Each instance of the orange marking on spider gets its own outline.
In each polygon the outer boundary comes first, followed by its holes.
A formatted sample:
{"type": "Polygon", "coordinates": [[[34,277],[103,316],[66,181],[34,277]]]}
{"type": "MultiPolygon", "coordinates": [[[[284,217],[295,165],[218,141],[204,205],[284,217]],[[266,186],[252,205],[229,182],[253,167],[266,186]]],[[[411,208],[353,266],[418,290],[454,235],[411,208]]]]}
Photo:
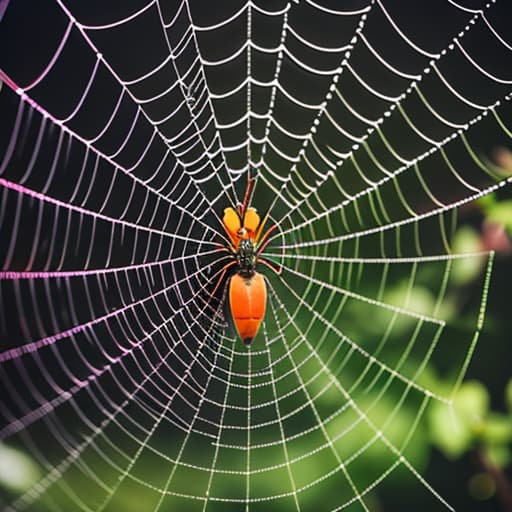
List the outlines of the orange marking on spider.
{"type": "Polygon", "coordinates": [[[254,179],[249,178],[243,202],[235,208],[229,207],[225,209],[222,222],[228,241],[227,251],[231,254],[234,259],[225,265],[220,271],[221,275],[211,295],[215,294],[228,269],[236,265],[236,273],[229,278],[228,284],[229,288],[228,297],[231,316],[236,329],[239,336],[246,345],[251,344],[258,332],[265,314],[267,298],[266,282],[264,276],[256,271],[256,265],[259,261],[279,274],[282,269],[261,256],[269,241],[268,236],[277,226],[272,226],[263,234],[264,226],[269,216],[268,212],[262,221],[256,209],[249,205],[254,184],[254,179]]]}

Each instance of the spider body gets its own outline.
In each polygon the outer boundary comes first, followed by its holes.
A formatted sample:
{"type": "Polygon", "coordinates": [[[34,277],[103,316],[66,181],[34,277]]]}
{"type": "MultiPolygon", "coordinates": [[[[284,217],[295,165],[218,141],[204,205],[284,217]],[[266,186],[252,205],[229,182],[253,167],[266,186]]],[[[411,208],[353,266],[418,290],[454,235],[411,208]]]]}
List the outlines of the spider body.
{"type": "Polygon", "coordinates": [[[246,345],[251,344],[259,330],[260,326],[265,314],[267,293],[264,277],[259,272],[254,272],[250,277],[246,277],[239,271],[231,277],[229,283],[229,304],[232,318],[239,336],[246,345]]]}
{"type": "Polygon", "coordinates": [[[221,275],[214,290],[213,295],[229,268],[236,267],[236,272],[228,279],[228,297],[231,316],[237,332],[242,341],[247,345],[251,344],[258,332],[265,314],[267,297],[266,283],[264,276],[256,271],[257,262],[261,262],[279,273],[269,261],[265,260],[261,255],[268,242],[267,237],[277,226],[273,226],[261,235],[269,213],[262,220],[256,210],[248,206],[252,188],[253,180],[249,179],[243,203],[236,208],[225,208],[222,223],[229,242],[227,247],[222,249],[228,251],[233,259],[221,269],[221,275]]]}
{"type": "Polygon", "coordinates": [[[238,248],[236,253],[236,257],[238,266],[238,273],[243,277],[250,279],[255,274],[256,260],[257,256],[255,247],[253,242],[250,238],[248,239],[242,239],[239,243],[238,248]]]}

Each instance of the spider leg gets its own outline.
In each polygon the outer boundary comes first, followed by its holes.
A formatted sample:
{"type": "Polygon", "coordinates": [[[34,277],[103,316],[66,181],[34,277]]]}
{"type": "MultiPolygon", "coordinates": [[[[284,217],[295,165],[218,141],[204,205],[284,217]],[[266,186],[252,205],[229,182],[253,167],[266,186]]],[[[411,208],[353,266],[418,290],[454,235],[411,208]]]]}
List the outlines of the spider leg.
{"type": "Polygon", "coordinates": [[[258,227],[255,235],[254,240],[255,245],[258,245],[263,229],[267,221],[269,216],[269,212],[267,212],[263,219],[260,223],[258,227]]]}
{"type": "Polygon", "coordinates": [[[271,239],[268,239],[269,235],[279,226],[275,224],[269,228],[263,235],[259,241],[257,235],[256,242],[258,246],[259,244],[259,247],[257,251],[257,255],[263,252],[264,250],[268,245],[271,239]]]}
{"type": "MultiPolygon", "coordinates": [[[[204,299],[199,295],[201,301],[205,302],[205,306],[207,306],[217,290],[221,280],[216,278],[220,274],[223,278],[226,268],[235,262],[231,260],[223,265],[220,269],[216,271],[214,275],[206,279],[200,286],[198,292],[200,293],[205,292],[209,296],[208,301],[204,299]],[[216,279],[217,279],[217,283],[213,292],[208,292],[207,288],[216,279]]],[[[219,248],[214,251],[217,252],[224,251],[224,248],[219,248]]],[[[227,256],[222,258],[217,262],[220,262],[228,258],[227,256]]],[[[226,249],[228,253],[229,251],[226,249]]]]}
{"type": "Polygon", "coordinates": [[[257,259],[258,262],[260,262],[265,265],[278,275],[281,275],[283,268],[283,266],[279,264],[280,265],[278,265],[273,262],[272,262],[266,258],[259,256],[257,259]]]}
{"type": "Polygon", "coordinates": [[[257,261],[259,261],[274,271],[277,275],[281,275],[283,268],[282,264],[276,264],[267,258],[262,256],[262,254],[272,239],[268,236],[278,227],[277,223],[268,229],[263,235],[259,241],[259,246],[256,252],[257,261]]]}
{"type": "Polygon", "coordinates": [[[217,291],[228,269],[237,263],[236,261],[232,261],[228,263],[224,265],[225,266],[216,273],[220,272],[220,276],[217,281],[217,282],[212,292],[207,292],[210,297],[207,303],[213,298],[214,298],[217,291]]]}
{"type": "Polygon", "coordinates": [[[230,246],[226,247],[219,247],[215,249],[214,249],[210,252],[227,252],[231,255],[232,255],[236,254],[236,250],[235,250],[233,245],[229,244],[228,245],[230,246]]]}
{"type": "Polygon", "coordinates": [[[250,198],[254,185],[255,179],[248,176],[248,180],[246,189],[242,205],[239,205],[239,214],[241,219],[243,220],[245,212],[248,206],[250,198]]]}
{"type": "Polygon", "coordinates": [[[214,249],[213,248],[211,252],[227,252],[231,253],[231,247],[230,247],[220,246],[222,247],[218,247],[214,249]]]}

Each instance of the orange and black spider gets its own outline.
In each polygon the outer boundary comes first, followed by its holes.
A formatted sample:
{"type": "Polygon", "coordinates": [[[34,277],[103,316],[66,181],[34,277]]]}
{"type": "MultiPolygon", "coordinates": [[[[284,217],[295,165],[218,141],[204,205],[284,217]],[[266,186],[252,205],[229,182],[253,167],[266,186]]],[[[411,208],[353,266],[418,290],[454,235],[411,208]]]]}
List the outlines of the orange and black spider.
{"type": "Polygon", "coordinates": [[[213,296],[224,278],[228,270],[236,266],[236,272],[229,277],[228,284],[228,300],[232,319],[239,336],[246,345],[250,345],[258,332],[266,311],[267,292],[265,279],[263,275],[256,271],[257,263],[261,262],[277,273],[281,273],[281,268],[276,268],[272,263],[261,256],[269,241],[268,236],[278,225],[272,225],[264,234],[263,232],[269,213],[261,220],[257,210],[249,205],[251,193],[254,185],[254,178],[249,178],[243,202],[237,209],[231,207],[225,208],[222,223],[228,239],[227,247],[220,249],[228,251],[232,259],[219,270],[221,274],[211,295],[213,296]]]}

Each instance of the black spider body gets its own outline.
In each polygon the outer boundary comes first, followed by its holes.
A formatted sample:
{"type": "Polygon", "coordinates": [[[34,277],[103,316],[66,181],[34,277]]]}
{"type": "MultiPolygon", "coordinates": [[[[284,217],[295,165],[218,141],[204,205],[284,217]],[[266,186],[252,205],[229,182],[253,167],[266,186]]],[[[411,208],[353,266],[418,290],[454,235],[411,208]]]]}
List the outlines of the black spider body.
{"type": "Polygon", "coordinates": [[[237,272],[244,278],[249,278],[253,276],[255,272],[257,255],[255,245],[251,239],[242,239],[239,244],[238,249],[236,253],[236,257],[238,266],[237,272]]]}

